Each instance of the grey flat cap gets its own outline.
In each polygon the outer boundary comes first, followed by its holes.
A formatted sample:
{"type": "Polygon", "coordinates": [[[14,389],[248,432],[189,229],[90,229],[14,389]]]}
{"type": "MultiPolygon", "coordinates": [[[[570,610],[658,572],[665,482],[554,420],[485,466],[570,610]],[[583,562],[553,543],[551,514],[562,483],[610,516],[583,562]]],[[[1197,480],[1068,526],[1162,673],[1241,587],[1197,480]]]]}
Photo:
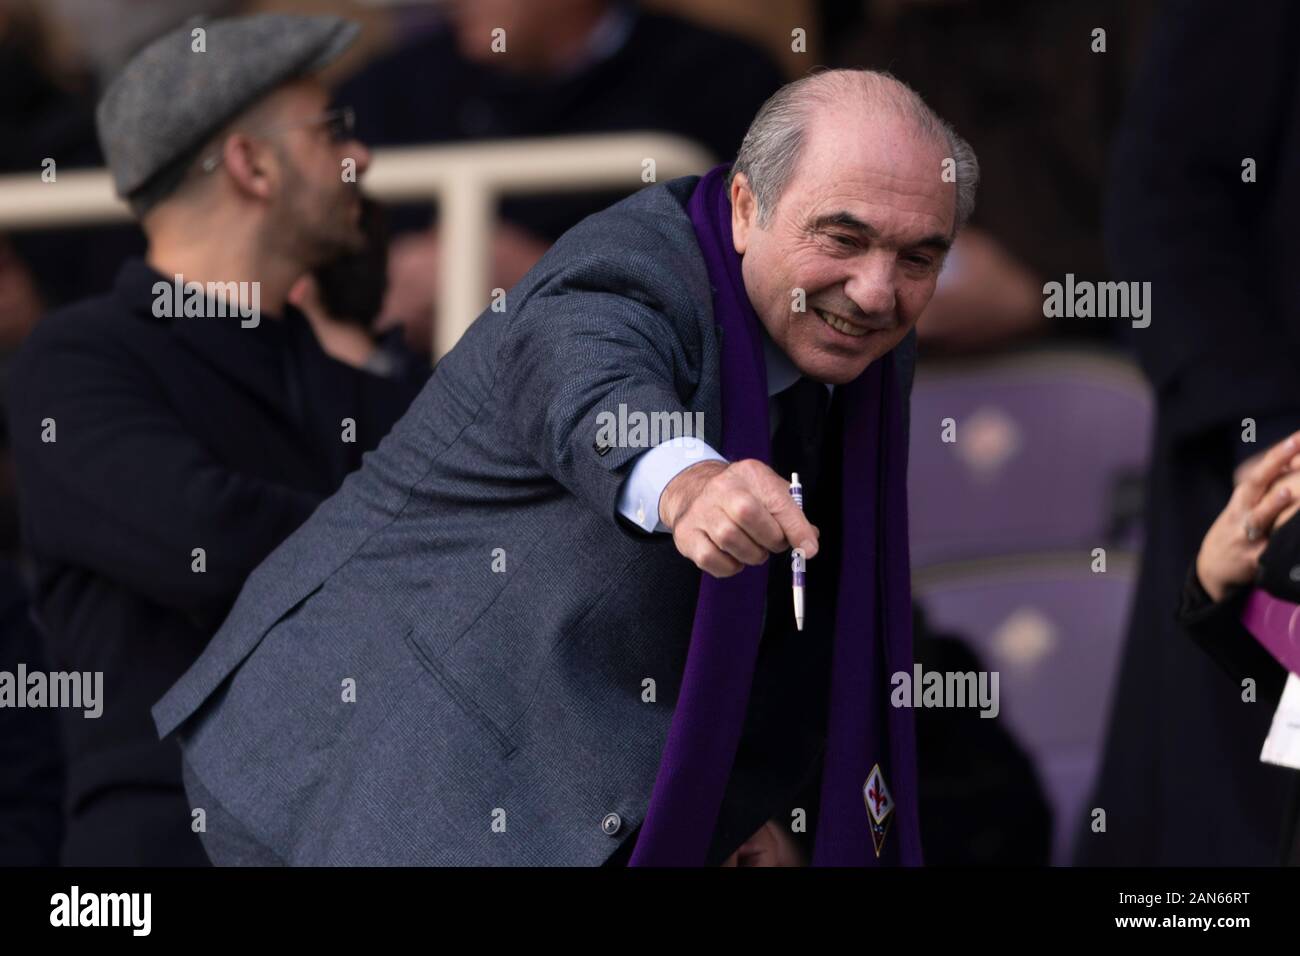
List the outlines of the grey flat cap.
{"type": "Polygon", "coordinates": [[[108,87],[96,110],[97,131],[119,196],[126,197],[141,188],[159,171],[197,149],[231,119],[287,81],[317,71],[339,56],[355,39],[360,25],[340,17],[263,14],[245,17],[191,22],[158,38],[135,56],[108,87]],[[203,52],[195,52],[192,31],[199,26],[205,31],[203,52]]]}

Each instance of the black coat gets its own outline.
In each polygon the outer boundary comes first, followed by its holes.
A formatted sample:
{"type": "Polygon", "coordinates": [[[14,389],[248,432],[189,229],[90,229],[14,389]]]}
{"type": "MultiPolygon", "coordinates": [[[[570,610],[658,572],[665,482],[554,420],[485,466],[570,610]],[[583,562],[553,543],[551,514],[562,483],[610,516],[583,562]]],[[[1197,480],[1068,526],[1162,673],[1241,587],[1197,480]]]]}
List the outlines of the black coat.
{"type": "MultiPolygon", "coordinates": [[[[1254,682],[1257,706],[1272,714],[1279,703],[1287,673],[1284,667],[1266,651],[1241,622],[1241,614],[1251,589],[1247,587],[1232,588],[1219,602],[1213,601],[1200,584],[1194,563],[1188,568],[1178,619],[1191,639],[1219,664],[1236,690],[1241,691],[1247,679],[1254,682]]],[[[1275,532],[1261,561],[1264,570],[1258,584],[1286,600],[1300,603],[1300,588],[1285,575],[1300,561],[1300,522],[1290,520],[1275,532]],[[1280,578],[1286,582],[1280,590],[1276,585],[1280,578]]],[[[1300,866],[1300,773],[1292,772],[1290,776],[1291,799],[1283,824],[1279,862],[1300,866]]]]}
{"type": "Polygon", "coordinates": [[[1081,826],[1078,858],[1084,863],[1170,865],[1275,864],[1282,841],[1292,771],[1259,762],[1259,751],[1270,724],[1272,708],[1242,703],[1240,688],[1225,680],[1214,662],[1181,634],[1176,618],[1186,573],[1203,536],[1230,496],[1234,465],[1300,426],[1300,237],[1293,224],[1300,207],[1300,106],[1300,5],[1270,2],[1239,5],[1226,17],[1221,4],[1199,1],[1169,5],[1159,23],[1113,157],[1106,238],[1116,278],[1151,282],[1151,326],[1132,330],[1131,339],[1157,397],[1157,418],[1148,491],[1146,545],[1097,793],[1087,807],[1106,810],[1106,833],[1081,826]],[[1256,444],[1241,441],[1246,417],[1258,424],[1256,444]],[[1256,160],[1257,182],[1242,181],[1245,158],[1256,160]]]}
{"type": "Polygon", "coordinates": [[[176,742],[158,742],[148,709],[193,662],[225,615],[249,572],[326,498],[399,417],[415,391],[346,366],[324,355],[304,317],[290,306],[281,320],[264,315],[254,328],[242,328],[237,318],[155,318],[153,284],[164,278],[136,259],[122,269],[112,293],[71,306],[43,320],[17,356],[9,385],[8,415],[17,469],[25,545],[38,570],[33,604],[48,639],[49,666],[56,670],[103,671],[103,716],[89,720],[73,709],[60,711],[67,751],[67,835],[62,859],[69,864],[177,864],[205,862],[182,787],[176,742]],[[355,442],[344,442],[344,418],[355,419],[355,442]],[[206,569],[195,571],[195,548],[205,551],[206,569]]]}
{"type": "MultiPolygon", "coordinates": [[[[50,866],[58,862],[63,829],[60,801],[63,788],[62,756],[56,712],[46,709],[0,707],[0,866],[50,866]]],[[[16,674],[20,663],[30,671],[48,671],[41,635],[30,621],[26,594],[19,573],[7,562],[0,562],[0,671],[16,674]]]]}

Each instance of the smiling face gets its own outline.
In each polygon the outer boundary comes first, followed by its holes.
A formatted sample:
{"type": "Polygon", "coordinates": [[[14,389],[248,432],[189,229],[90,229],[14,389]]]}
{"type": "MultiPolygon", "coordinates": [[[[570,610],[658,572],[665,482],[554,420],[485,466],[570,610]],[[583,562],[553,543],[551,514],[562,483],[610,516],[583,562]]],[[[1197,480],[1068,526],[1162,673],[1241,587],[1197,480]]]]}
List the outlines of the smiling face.
{"type": "Polygon", "coordinates": [[[956,187],[940,177],[947,152],[943,142],[918,131],[912,122],[885,108],[865,107],[855,99],[850,104],[813,108],[796,168],[765,224],[759,225],[756,200],[743,173],[734,176],[731,192],[733,237],[749,298],[771,338],[804,374],[823,383],[844,384],[857,378],[870,363],[894,348],[913,327],[933,293],[954,226],[956,187]],[[799,311],[796,290],[803,290],[804,311],[799,311]]]}

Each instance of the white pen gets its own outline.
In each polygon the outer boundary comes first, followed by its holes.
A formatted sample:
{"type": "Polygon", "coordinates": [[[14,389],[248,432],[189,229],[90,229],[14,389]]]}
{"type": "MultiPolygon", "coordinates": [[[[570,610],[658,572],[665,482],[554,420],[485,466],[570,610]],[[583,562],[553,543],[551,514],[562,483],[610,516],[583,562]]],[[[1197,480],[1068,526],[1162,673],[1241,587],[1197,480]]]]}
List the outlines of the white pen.
{"type": "MultiPolygon", "coordinates": [[[[792,585],[794,613],[797,630],[802,632],[804,623],[805,611],[805,582],[806,562],[804,550],[795,547],[792,552],[792,585]]],[[[792,473],[790,488],[790,494],[801,511],[803,510],[803,498],[802,487],[797,473],[792,473]]]]}

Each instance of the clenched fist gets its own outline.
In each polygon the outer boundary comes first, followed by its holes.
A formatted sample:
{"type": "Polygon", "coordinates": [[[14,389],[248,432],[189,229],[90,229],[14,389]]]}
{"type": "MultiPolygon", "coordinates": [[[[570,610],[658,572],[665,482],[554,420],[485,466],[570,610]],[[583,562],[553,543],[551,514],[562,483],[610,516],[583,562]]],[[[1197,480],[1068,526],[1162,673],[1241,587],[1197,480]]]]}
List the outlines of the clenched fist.
{"type": "Polygon", "coordinates": [[[809,522],[789,494],[789,482],[761,461],[748,459],[732,463],[709,461],[696,464],[678,474],[663,491],[659,503],[660,519],[672,532],[677,550],[702,570],[718,578],[732,576],[748,565],[761,565],[771,554],[798,547],[811,559],[817,553],[819,530],[809,522]]]}

